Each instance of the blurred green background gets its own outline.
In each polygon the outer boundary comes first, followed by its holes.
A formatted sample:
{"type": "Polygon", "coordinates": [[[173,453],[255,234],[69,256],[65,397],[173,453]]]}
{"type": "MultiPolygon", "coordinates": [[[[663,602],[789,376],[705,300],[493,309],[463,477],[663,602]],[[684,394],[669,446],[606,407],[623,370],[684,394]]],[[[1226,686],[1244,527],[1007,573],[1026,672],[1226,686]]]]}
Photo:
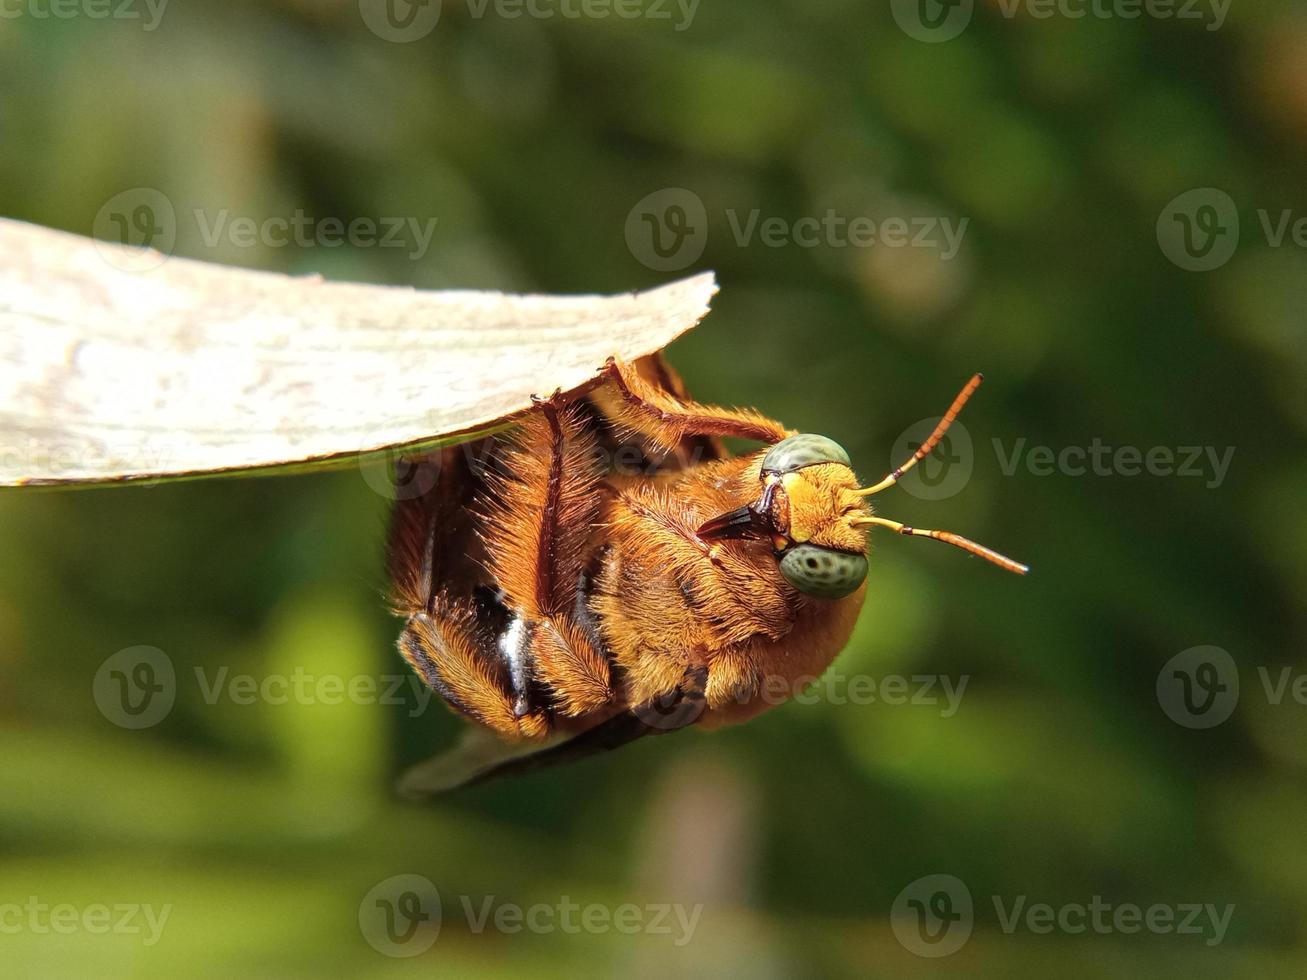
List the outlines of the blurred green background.
{"type": "MultiPolygon", "coordinates": [[[[395,773],[455,738],[456,719],[406,688],[400,703],[281,704],[205,694],[222,677],[403,676],[381,590],[385,479],[363,471],[89,491],[0,493],[0,967],[7,976],[753,976],[1301,976],[1307,968],[1307,707],[1274,687],[1303,670],[1307,476],[1307,251],[1274,228],[1307,215],[1307,23],[1294,0],[1253,0],[1167,19],[1101,0],[1110,17],[981,1],[955,38],[912,22],[911,3],[704,0],[693,12],[648,2],[642,16],[534,16],[452,0],[420,39],[398,44],[369,0],[189,0],[134,20],[11,0],[0,23],[0,214],[88,235],[115,194],[153,187],[177,209],[176,255],[377,283],[555,292],[619,292],[714,268],[723,286],[708,320],[669,352],[699,399],[747,406],[842,442],[867,480],[887,470],[900,433],[943,408],[974,369],[989,379],[965,413],[972,475],[932,502],[927,483],[877,499],[889,517],[969,534],[1034,566],[1024,581],[937,545],[878,537],[860,628],[833,670],[841,677],[966,679],[958,710],[826,696],[780,708],[739,729],[647,740],[599,761],[415,806],[394,799],[395,773]],[[194,214],[438,219],[429,249],[207,243],[194,214]],[[958,255],[911,245],[741,241],[732,227],[758,218],[966,219],[958,255]],[[1087,905],[1097,896],[1110,906],[1234,905],[1223,934],[1003,926],[1014,904],[1087,905]],[[110,655],[145,644],[175,667],[176,703],[159,723],[132,731],[96,708],[96,674],[110,655]],[[1235,447],[1228,474],[1089,473],[1027,465],[1030,447],[1092,447],[1235,447]],[[489,907],[704,905],[691,936],[645,930],[475,927],[489,907]],[[397,958],[359,913],[395,874],[428,878],[444,902],[438,936],[428,919],[397,958]],[[912,887],[935,873],[963,882],[974,903],[971,936],[950,956],[910,938],[912,887]],[[1220,724],[1190,729],[1164,694],[1174,656],[1199,645],[1228,650],[1220,724]],[[638,202],[669,187],[703,204],[692,256],[658,269],[638,202]],[[170,910],[161,932],[42,931],[30,901],[76,908],[130,904],[170,910]],[[1189,217],[1216,247],[1177,258],[1176,196],[1205,187],[1189,217]]],[[[389,22],[420,29],[435,8],[396,3],[389,22]]],[[[938,484],[950,463],[931,459],[921,469],[938,484]]]]}

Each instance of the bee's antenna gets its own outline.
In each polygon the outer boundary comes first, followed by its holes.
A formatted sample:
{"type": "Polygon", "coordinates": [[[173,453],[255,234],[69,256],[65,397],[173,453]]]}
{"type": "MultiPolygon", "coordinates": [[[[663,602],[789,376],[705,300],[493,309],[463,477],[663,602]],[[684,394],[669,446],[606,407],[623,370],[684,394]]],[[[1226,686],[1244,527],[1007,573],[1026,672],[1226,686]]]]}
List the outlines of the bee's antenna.
{"type": "Polygon", "coordinates": [[[868,515],[854,518],[853,523],[860,526],[869,525],[885,526],[903,535],[928,537],[953,545],[989,561],[1013,573],[1024,575],[1029,571],[1027,566],[952,532],[914,528],[885,518],[868,515]]]}
{"type": "Polygon", "coordinates": [[[873,486],[854,491],[857,496],[871,496],[893,485],[920,460],[931,453],[971,396],[983,381],[983,374],[977,372],[963,388],[928,438],[919,448],[910,459],[873,486]]]}

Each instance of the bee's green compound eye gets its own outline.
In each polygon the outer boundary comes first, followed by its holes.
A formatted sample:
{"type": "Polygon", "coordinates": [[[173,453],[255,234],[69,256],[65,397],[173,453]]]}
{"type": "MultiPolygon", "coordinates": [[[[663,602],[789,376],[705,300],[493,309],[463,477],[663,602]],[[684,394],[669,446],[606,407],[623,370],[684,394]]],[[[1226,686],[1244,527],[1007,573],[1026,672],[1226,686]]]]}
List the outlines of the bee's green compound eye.
{"type": "Polygon", "coordinates": [[[865,556],[805,543],[789,547],[780,557],[780,570],[787,581],[801,593],[819,598],[838,599],[853,593],[864,582],[868,568],[868,562],[865,556]]]}
{"type": "Polygon", "coordinates": [[[822,435],[801,433],[787,438],[773,446],[764,457],[762,467],[763,473],[785,474],[807,466],[833,462],[851,466],[851,461],[846,451],[834,441],[822,435]]]}

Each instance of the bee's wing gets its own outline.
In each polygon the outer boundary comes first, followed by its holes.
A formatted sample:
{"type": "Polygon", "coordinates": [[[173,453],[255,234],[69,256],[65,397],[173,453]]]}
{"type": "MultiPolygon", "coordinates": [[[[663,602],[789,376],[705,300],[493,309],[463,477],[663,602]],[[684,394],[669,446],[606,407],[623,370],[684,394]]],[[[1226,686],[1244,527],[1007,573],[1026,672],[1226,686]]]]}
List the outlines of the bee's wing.
{"type": "Polygon", "coordinates": [[[502,777],[521,775],[577,761],[618,747],[649,733],[650,729],[631,712],[625,712],[576,736],[556,735],[543,742],[504,742],[481,726],[469,726],[458,743],[452,748],[407,770],[399,781],[398,792],[408,799],[421,799],[502,777]]]}
{"type": "Polygon", "coordinates": [[[550,747],[566,740],[565,735],[550,739],[543,745],[539,742],[505,742],[481,726],[469,725],[464,730],[459,742],[453,747],[408,769],[401,777],[397,785],[398,794],[409,799],[423,799],[487,779],[494,773],[512,762],[548,752],[550,747]]]}
{"type": "Polygon", "coordinates": [[[578,734],[554,736],[544,742],[505,743],[479,726],[469,728],[455,747],[408,770],[400,780],[399,792],[408,798],[418,799],[504,777],[520,776],[560,765],[570,764],[623,746],[648,735],[657,735],[679,730],[697,721],[705,706],[703,690],[707,672],[691,671],[681,687],[660,701],[625,710],[578,734]]]}
{"type": "Polygon", "coordinates": [[[437,591],[469,601],[476,587],[486,581],[484,549],[470,512],[475,500],[485,487],[485,475],[496,453],[496,436],[445,448],[419,458],[402,458],[396,462],[395,497],[388,534],[387,563],[392,589],[392,601],[397,612],[405,616],[431,612],[437,591]]]}

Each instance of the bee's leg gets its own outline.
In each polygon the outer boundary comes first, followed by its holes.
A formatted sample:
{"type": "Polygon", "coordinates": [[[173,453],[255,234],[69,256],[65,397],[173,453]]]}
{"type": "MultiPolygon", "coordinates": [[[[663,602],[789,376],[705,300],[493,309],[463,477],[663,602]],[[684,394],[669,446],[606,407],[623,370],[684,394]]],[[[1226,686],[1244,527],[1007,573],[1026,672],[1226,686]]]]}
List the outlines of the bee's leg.
{"type": "Polygon", "coordinates": [[[470,606],[462,601],[439,595],[433,600],[432,611],[413,614],[399,640],[399,650],[406,660],[433,689],[453,707],[505,738],[542,738],[549,730],[548,716],[541,710],[524,710],[502,660],[496,656],[491,643],[476,628],[475,614],[470,606]]]}
{"type": "Polygon", "coordinates": [[[780,441],[792,433],[780,424],[754,411],[703,405],[681,397],[644,379],[632,365],[610,358],[605,368],[606,382],[591,394],[592,400],[608,418],[618,426],[648,439],[665,450],[674,450],[687,438],[698,436],[738,438],[772,444],[780,441]]]}
{"type": "Polygon", "coordinates": [[[571,617],[550,617],[536,624],[532,634],[532,651],[538,679],[551,691],[554,710],[568,717],[580,717],[607,705],[613,697],[608,662],[587,630],[571,617]]]}
{"type": "Polygon", "coordinates": [[[708,675],[705,693],[708,707],[716,711],[733,703],[745,704],[757,694],[760,684],[757,660],[745,647],[732,647],[719,651],[712,662],[708,675]]]}
{"type": "Polygon", "coordinates": [[[706,674],[703,668],[692,668],[686,671],[680,682],[662,697],[622,712],[561,743],[503,761],[480,771],[461,784],[467,786],[506,776],[516,776],[563,764],[567,764],[623,746],[648,735],[666,734],[687,727],[700,718],[704,710],[704,689],[706,674]]]}
{"type": "Polygon", "coordinates": [[[504,593],[504,603],[521,623],[527,641],[521,652],[523,670],[515,688],[522,702],[518,710],[529,709],[537,688],[542,687],[559,713],[578,717],[606,703],[611,697],[608,663],[591,633],[578,618],[578,592],[588,543],[602,506],[599,459],[594,434],[577,407],[557,405],[552,399],[540,402],[538,411],[525,419],[513,445],[503,458],[508,475],[491,479],[488,505],[482,519],[482,536],[492,577],[504,593]]]}
{"type": "MultiPolygon", "coordinates": [[[[670,454],[658,443],[646,437],[639,439],[648,462],[654,463],[655,471],[669,464],[676,469],[684,469],[701,462],[724,459],[729,455],[720,437],[708,435],[694,435],[683,438],[670,454]]],[[[682,379],[660,351],[630,362],[626,369],[636,374],[648,384],[682,401],[689,401],[690,397],[682,379]]],[[[618,409],[624,403],[610,384],[603,387],[611,408],[618,409]]],[[[596,405],[604,419],[611,419],[611,414],[596,405]]],[[[624,434],[628,436],[632,434],[628,428],[624,434]]]]}
{"type": "Polygon", "coordinates": [[[391,524],[388,559],[395,610],[408,621],[399,641],[399,651],[420,676],[454,708],[506,739],[537,738],[547,733],[547,714],[530,711],[516,692],[510,660],[502,652],[516,634],[508,613],[483,595],[483,552],[467,510],[483,488],[484,464],[494,452],[493,442],[447,448],[416,460],[401,460],[397,467],[396,502],[391,524]]]}

